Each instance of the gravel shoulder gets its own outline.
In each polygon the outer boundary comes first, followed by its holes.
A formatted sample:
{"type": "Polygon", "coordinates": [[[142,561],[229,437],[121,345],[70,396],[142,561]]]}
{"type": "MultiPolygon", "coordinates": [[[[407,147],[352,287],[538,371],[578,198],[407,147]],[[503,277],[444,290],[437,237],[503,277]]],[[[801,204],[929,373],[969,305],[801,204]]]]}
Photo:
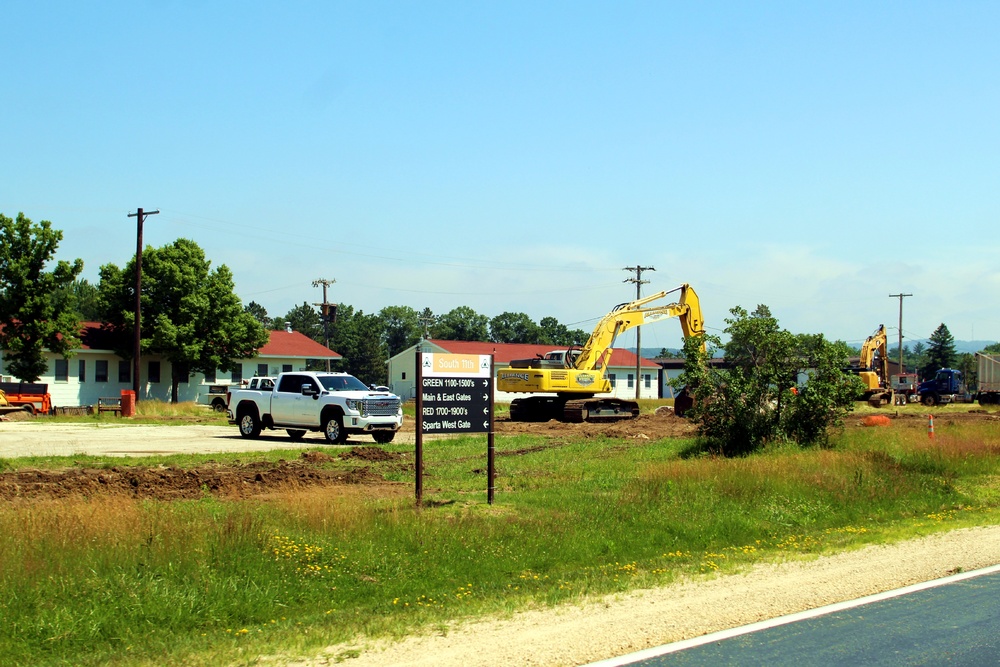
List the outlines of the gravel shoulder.
{"type": "Polygon", "coordinates": [[[354,667],[391,666],[492,667],[496,665],[555,666],[580,665],[789,614],[849,600],[1000,563],[1000,525],[952,531],[896,544],[875,546],[809,560],[758,565],[742,573],[703,580],[688,580],[661,588],[596,599],[552,609],[521,612],[509,618],[463,623],[431,635],[412,637],[397,642],[360,640],[327,648],[319,658],[287,663],[296,667],[312,667],[334,663],[341,657],[358,655],[343,663],[354,667]]]}

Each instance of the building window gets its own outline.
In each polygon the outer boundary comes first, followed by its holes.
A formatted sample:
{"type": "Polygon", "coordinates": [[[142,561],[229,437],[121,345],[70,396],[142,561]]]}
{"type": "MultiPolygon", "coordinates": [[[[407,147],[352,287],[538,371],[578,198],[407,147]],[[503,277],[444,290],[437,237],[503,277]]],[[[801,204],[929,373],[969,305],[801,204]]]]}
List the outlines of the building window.
{"type": "Polygon", "coordinates": [[[214,369],[209,372],[205,373],[205,382],[209,384],[214,384],[217,380],[217,373],[215,369],[214,369]]]}
{"type": "Polygon", "coordinates": [[[608,375],[608,378],[612,388],[614,388],[616,383],[616,374],[612,373],[608,375]]]}
{"type": "Polygon", "coordinates": [[[291,364],[284,364],[282,367],[282,372],[290,372],[294,369],[293,368],[291,364]]]}
{"type": "Polygon", "coordinates": [[[60,359],[54,359],[55,365],[55,382],[68,382],[68,360],[64,358],[60,359]]]}
{"type": "Polygon", "coordinates": [[[78,363],[78,379],[80,383],[84,383],[86,380],[86,363],[84,359],[80,359],[78,363]]]}
{"type": "Polygon", "coordinates": [[[161,376],[160,361],[149,361],[147,368],[147,378],[149,383],[159,383],[161,380],[161,376]]]}
{"type": "Polygon", "coordinates": [[[108,382],[108,360],[95,360],[95,382],[108,382]]]}
{"type": "Polygon", "coordinates": [[[131,362],[127,360],[120,360],[118,364],[118,383],[131,383],[131,362]]]}
{"type": "Polygon", "coordinates": [[[635,380],[634,375],[630,373],[630,374],[627,375],[627,387],[629,388],[633,388],[635,380]]]}
{"type": "Polygon", "coordinates": [[[268,376],[268,367],[266,363],[262,363],[257,365],[257,373],[256,371],[257,376],[268,376]]]}
{"type": "Polygon", "coordinates": [[[401,380],[406,380],[406,373],[404,370],[401,375],[401,380]]]}
{"type": "Polygon", "coordinates": [[[237,363],[239,364],[235,364],[231,372],[231,382],[235,384],[240,384],[242,381],[242,364],[237,363]]]}
{"type": "Polygon", "coordinates": [[[651,376],[648,374],[644,374],[643,377],[643,383],[644,387],[648,389],[651,388],[651,376]]]}

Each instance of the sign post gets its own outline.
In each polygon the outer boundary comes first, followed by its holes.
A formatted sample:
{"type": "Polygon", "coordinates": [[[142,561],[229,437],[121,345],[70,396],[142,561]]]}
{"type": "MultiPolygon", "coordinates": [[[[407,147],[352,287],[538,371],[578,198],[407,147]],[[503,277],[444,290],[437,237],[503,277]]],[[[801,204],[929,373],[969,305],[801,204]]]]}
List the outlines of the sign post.
{"type": "Polygon", "coordinates": [[[422,437],[424,433],[454,434],[459,433],[488,433],[488,502],[493,503],[493,420],[494,404],[492,355],[424,353],[417,351],[417,374],[416,487],[417,505],[422,502],[422,437]]]}

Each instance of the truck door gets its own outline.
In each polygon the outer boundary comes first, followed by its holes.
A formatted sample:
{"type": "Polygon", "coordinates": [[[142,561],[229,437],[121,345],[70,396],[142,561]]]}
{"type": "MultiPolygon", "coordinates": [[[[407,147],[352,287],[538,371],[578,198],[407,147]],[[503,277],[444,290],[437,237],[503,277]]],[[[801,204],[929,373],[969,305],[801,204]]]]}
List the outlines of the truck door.
{"type": "Polygon", "coordinates": [[[308,376],[293,374],[283,374],[280,379],[276,391],[272,394],[271,405],[272,418],[276,424],[304,424],[309,422],[305,420],[306,408],[311,407],[312,397],[302,396],[302,386],[314,384],[308,376]]]}

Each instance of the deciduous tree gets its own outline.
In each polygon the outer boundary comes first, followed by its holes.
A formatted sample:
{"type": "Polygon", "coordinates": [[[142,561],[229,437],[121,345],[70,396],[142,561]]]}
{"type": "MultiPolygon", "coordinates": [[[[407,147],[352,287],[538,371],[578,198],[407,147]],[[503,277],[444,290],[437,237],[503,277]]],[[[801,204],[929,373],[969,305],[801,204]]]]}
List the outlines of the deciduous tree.
{"type": "MultiPolygon", "coordinates": [[[[700,336],[685,340],[685,369],[677,383],[685,385],[695,398],[695,405],[688,414],[697,423],[704,446],[709,450],[729,456],[746,454],[775,442],[795,442],[801,445],[825,442],[829,427],[838,424],[853,406],[854,398],[860,391],[860,379],[846,372],[849,349],[843,342],[830,343],[820,335],[795,335],[781,328],[766,306],[759,306],[752,314],[739,307],[730,310],[733,317],[725,320],[730,340],[723,346],[727,369],[720,371],[709,367],[700,336]],[[804,384],[799,383],[800,373],[808,377],[804,384]]],[[[706,336],[709,347],[720,347],[719,337],[706,336]]]]}
{"type": "Polygon", "coordinates": [[[73,307],[66,298],[59,298],[59,294],[70,286],[83,269],[83,262],[79,259],[69,262],[60,259],[50,271],[44,268],[51,263],[62,236],[62,231],[53,229],[49,221],[34,223],[20,212],[14,220],[0,214],[0,338],[0,346],[4,351],[4,371],[26,382],[35,382],[48,371],[45,349],[67,358],[79,344],[79,320],[73,307]]]}
{"type": "Polygon", "coordinates": [[[417,343],[420,339],[422,332],[419,313],[413,308],[406,306],[389,306],[382,309],[378,314],[381,323],[382,335],[382,340],[389,358],[417,343]]]}
{"type": "Polygon", "coordinates": [[[477,341],[490,341],[488,329],[489,319],[466,306],[460,306],[437,318],[430,329],[431,337],[444,340],[477,341]]]}
{"type": "Polygon", "coordinates": [[[367,384],[383,384],[387,381],[386,376],[387,370],[386,363],[388,359],[387,350],[383,342],[383,334],[382,321],[378,315],[367,315],[360,311],[355,312],[353,307],[341,304],[338,313],[338,319],[331,336],[331,347],[342,356],[341,369],[350,373],[367,384]]]}
{"type": "Polygon", "coordinates": [[[489,320],[490,340],[497,343],[522,343],[535,344],[543,342],[539,326],[525,313],[505,312],[489,320]]]}
{"type": "MultiPolygon", "coordinates": [[[[221,265],[213,271],[203,251],[193,240],[180,239],[160,248],[146,248],[143,253],[141,309],[141,352],[160,354],[172,364],[171,401],[177,402],[177,385],[192,372],[210,373],[218,369],[229,371],[237,360],[251,357],[268,341],[268,334],[254,316],[246,311],[235,293],[232,275],[227,266],[221,265]]],[[[115,336],[118,354],[126,358],[133,357],[128,341],[132,340],[134,323],[134,290],[136,269],[134,257],[122,270],[112,264],[102,265],[100,287],[105,322],[115,336]]]]}

